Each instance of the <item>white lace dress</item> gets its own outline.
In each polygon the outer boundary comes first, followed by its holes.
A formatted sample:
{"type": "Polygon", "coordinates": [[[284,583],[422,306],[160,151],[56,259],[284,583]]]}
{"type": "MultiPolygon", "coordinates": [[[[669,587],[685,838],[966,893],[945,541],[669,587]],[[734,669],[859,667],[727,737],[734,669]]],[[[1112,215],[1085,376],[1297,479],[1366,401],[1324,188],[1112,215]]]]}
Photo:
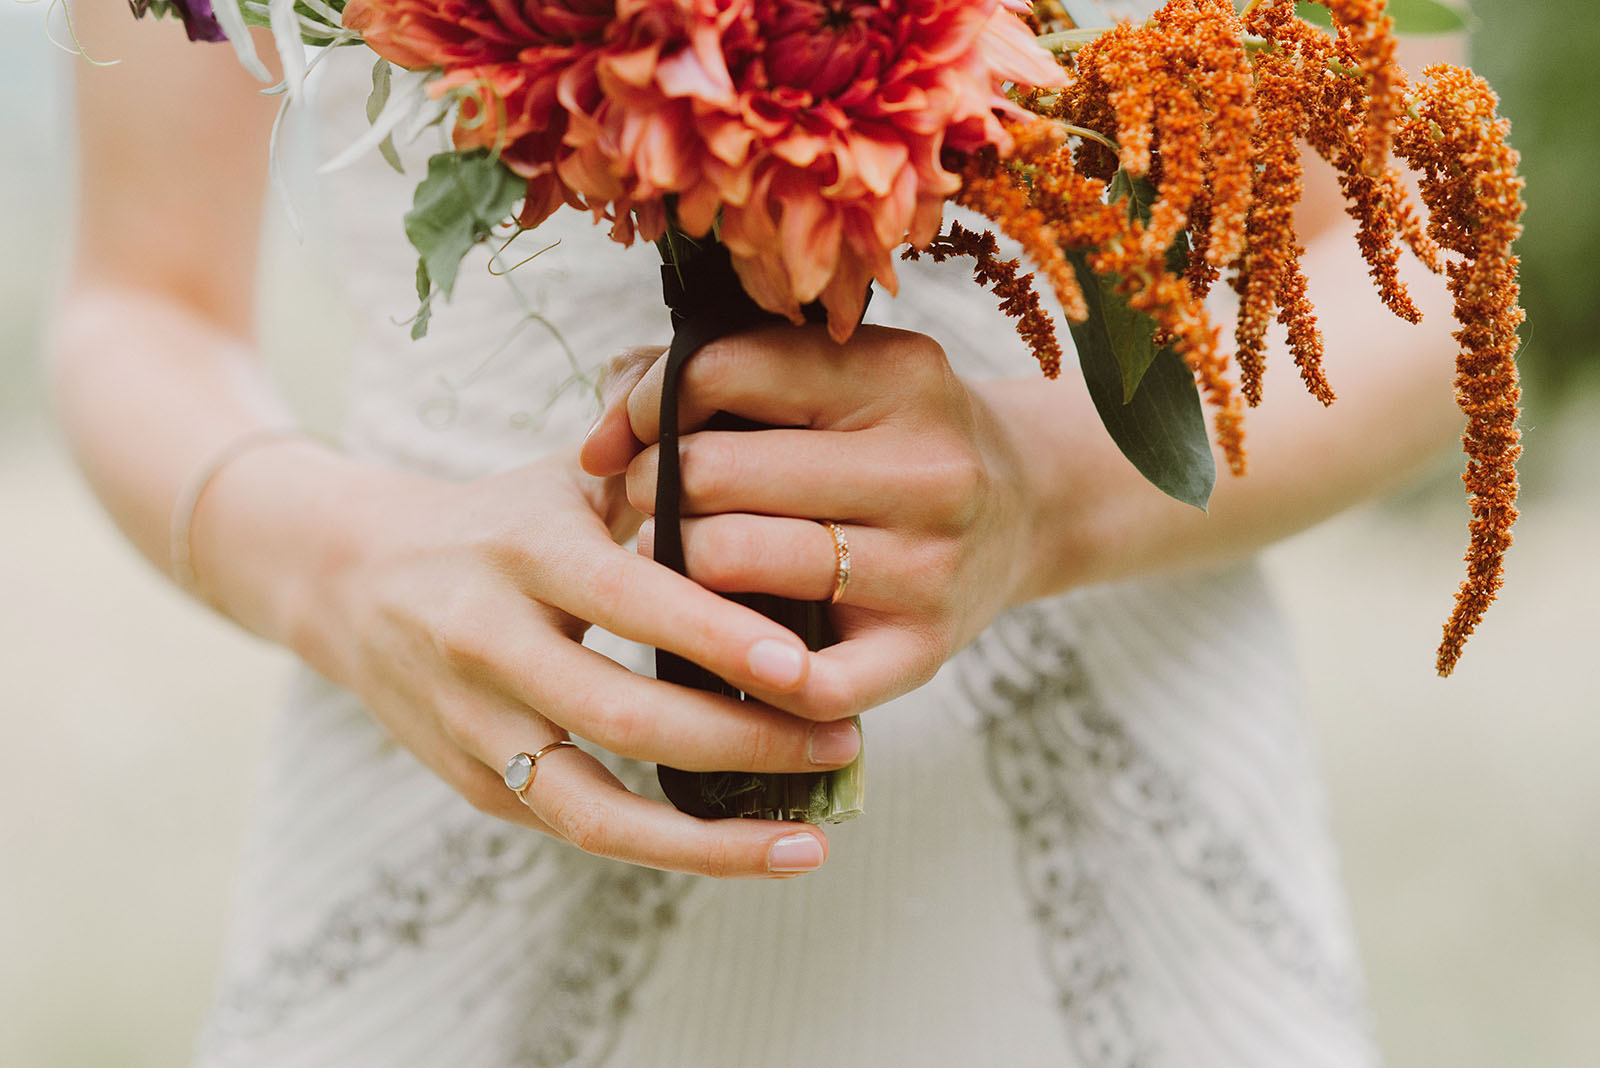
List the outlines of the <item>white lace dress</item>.
{"type": "MultiPolygon", "coordinates": [[[[866,716],[870,779],[868,815],[831,831],[831,860],[819,873],[784,882],[722,883],[596,860],[537,834],[480,816],[388,738],[353,697],[305,673],[286,702],[247,852],[217,999],[199,1042],[200,1066],[614,1066],[620,1068],[963,1066],[1356,1068],[1376,1062],[1288,642],[1256,568],[1244,568],[1080,591],[1005,614],[925,687],[866,716]]],[[[414,258],[399,227],[416,176],[398,177],[375,157],[327,181],[335,244],[359,327],[346,440],[352,453],[459,479],[523,463],[579,436],[593,416],[592,393],[573,375],[626,345],[666,339],[654,250],[616,248],[578,214],[563,211],[543,230],[563,243],[514,273],[515,288],[470,260],[454,303],[437,310],[429,338],[413,344],[395,321],[411,314],[414,258]]],[[[929,332],[971,373],[1029,373],[1032,363],[990,301],[955,269],[909,267],[899,300],[875,298],[871,318],[929,332]]],[[[324,65],[325,156],[359,133],[368,64],[354,51],[324,65]]],[[[646,652],[598,637],[605,652],[644,670],[646,652]]],[[[622,769],[639,789],[653,789],[653,768],[622,769]]]]}

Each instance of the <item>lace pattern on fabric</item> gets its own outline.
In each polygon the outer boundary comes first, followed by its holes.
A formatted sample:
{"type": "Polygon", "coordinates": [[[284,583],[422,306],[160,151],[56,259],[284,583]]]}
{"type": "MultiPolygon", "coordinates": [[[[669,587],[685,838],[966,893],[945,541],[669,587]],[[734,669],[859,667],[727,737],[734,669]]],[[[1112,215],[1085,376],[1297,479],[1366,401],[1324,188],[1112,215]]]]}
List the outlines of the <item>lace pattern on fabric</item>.
{"type": "MultiPolygon", "coordinates": [[[[551,1068],[604,1063],[631,1008],[632,995],[650,971],[664,937],[696,881],[693,877],[591,858],[546,837],[480,816],[441,832],[434,846],[402,865],[377,867],[366,888],[329,910],[326,919],[296,945],[277,948],[257,969],[228,983],[214,1008],[200,1048],[219,1049],[256,1039],[295,1024],[296,1014],[335,989],[354,982],[397,954],[447,935],[449,927],[473,911],[525,900],[530,919],[543,909],[534,898],[550,874],[565,888],[580,884],[560,922],[558,940],[538,946],[542,967],[530,970],[518,1004],[539,1007],[507,1042],[507,1068],[551,1068]]],[[[649,769],[630,763],[612,770],[641,786],[649,769]]]]}
{"type": "Polygon", "coordinates": [[[419,945],[432,933],[453,923],[474,908],[500,900],[503,885],[532,871],[542,852],[552,844],[545,837],[495,822],[481,821],[441,830],[435,845],[401,867],[378,866],[366,888],[331,909],[322,923],[296,945],[276,948],[258,968],[229,982],[216,1002],[202,1048],[220,1043],[246,1041],[290,1024],[296,1011],[378,965],[406,947],[419,945]]]}
{"type": "Polygon", "coordinates": [[[1214,910],[1248,933],[1265,957],[1356,1026],[1364,1025],[1359,979],[1335,966],[1320,949],[1307,923],[1292,910],[1284,892],[1253,862],[1249,852],[1181,778],[1149,754],[1097,700],[1084,667],[1060,624],[1040,607],[1030,605],[1002,616],[961,657],[960,685],[979,711],[991,783],[1010,815],[1016,834],[1021,884],[1042,936],[1046,970],[1057,989],[1069,1037],[1087,1064],[1100,1068],[1130,1068],[1151,1063],[1158,1053],[1139,1029],[1129,1005],[1150,1003],[1136,991],[1139,981],[1106,900],[1117,879],[1095,871],[1096,842],[1147,842],[1165,866],[1202,893],[1214,910]]]}
{"type": "Polygon", "coordinates": [[[565,928],[558,944],[543,950],[549,961],[523,999],[523,1004],[540,1006],[509,1064],[517,1068],[593,1068],[606,1062],[617,1040],[621,1025],[631,1011],[633,994],[652,969],[665,933],[675,925],[680,905],[693,887],[694,877],[613,863],[598,873],[581,897],[589,906],[565,928]]]}

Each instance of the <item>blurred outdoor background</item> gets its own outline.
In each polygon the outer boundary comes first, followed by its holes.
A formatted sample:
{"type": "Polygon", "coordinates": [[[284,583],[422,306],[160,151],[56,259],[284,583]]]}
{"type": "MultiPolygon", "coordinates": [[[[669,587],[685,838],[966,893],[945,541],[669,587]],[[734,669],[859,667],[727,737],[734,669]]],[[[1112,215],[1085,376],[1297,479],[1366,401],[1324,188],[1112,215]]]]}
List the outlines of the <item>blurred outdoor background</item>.
{"type": "MultiPolygon", "coordinates": [[[[1524,156],[1530,206],[1522,252],[1528,309],[1525,504],[1505,590],[1450,682],[1432,676],[1433,646],[1459,577],[1465,515],[1454,458],[1403,498],[1355,512],[1274,550],[1270,562],[1302,649],[1381,1041],[1393,1068],[1584,1068],[1600,1063],[1600,630],[1596,542],[1600,505],[1592,464],[1600,452],[1600,320],[1589,253],[1600,241],[1600,96],[1593,87],[1593,7],[1580,0],[1480,0],[1475,65],[1500,88],[1524,156]]],[[[75,475],[50,422],[37,346],[61,269],[72,181],[69,77],[72,62],[44,39],[45,5],[0,0],[0,664],[0,1065],[12,1068],[181,1065],[210,984],[239,836],[285,665],[283,658],[184,601],[122,543],[75,475]]],[[[284,380],[322,419],[338,404],[316,369],[336,356],[338,338],[280,318],[264,324],[265,344],[284,380]]],[[[323,301],[331,285],[277,224],[266,285],[298,300],[323,301]]]]}

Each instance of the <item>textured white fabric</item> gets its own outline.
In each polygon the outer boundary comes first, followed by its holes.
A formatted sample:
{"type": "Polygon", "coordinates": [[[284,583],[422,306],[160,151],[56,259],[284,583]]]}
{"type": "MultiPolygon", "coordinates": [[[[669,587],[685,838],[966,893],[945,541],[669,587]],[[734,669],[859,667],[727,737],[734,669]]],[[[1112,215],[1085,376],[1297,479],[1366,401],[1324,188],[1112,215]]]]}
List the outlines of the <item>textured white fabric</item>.
{"type": "MultiPolygon", "coordinates": [[[[1256,569],[1242,569],[1083,591],[1007,613],[924,688],[866,716],[869,814],[832,832],[832,859],[820,873],[785,882],[723,884],[607,863],[476,813],[388,740],[352,697],[306,675],[287,700],[245,864],[217,1002],[200,1041],[200,1066],[546,1066],[1130,1066],[1354,1068],[1375,1063],[1289,649],[1256,569]]],[[[506,468],[578,439],[595,409],[575,374],[625,345],[667,338],[654,252],[613,246],[585,219],[566,211],[518,245],[562,244],[504,279],[485,277],[483,256],[471,257],[454,303],[437,309],[427,341],[406,339],[414,261],[399,226],[416,176],[394,176],[374,157],[328,181],[335,249],[359,323],[347,440],[352,452],[457,479],[506,468]]],[[[1030,360],[987,298],[953,269],[911,266],[898,301],[875,297],[871,317],[932,333],[967,370],[1026,373],[1030,360]]],[[[325,157],[359,134],[367,65],[354,53],[329,58],[322,75],[325,157]]],[[[605,652],[642,669],[644,652],[600,636],[605,652]]],[[[649,790],[651,769],[622,767],[627,779],[649,790]]]]}

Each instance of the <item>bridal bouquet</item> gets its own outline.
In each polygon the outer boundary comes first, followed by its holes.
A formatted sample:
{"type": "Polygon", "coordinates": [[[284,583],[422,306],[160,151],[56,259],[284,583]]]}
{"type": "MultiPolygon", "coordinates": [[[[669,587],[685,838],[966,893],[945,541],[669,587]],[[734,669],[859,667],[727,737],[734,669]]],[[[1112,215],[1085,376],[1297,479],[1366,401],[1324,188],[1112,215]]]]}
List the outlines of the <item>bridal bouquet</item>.
{"type": "MultiPolygon", "coordinates": [[[[177,14],[193,39],[230,40],[246,64],[262,73],[246,28],[270,26],[292,103],[318,48],[363,45],[377,54],[369,136],[351,150],[385,150],[408,122],[448,121],[455,149],[432,158],[404,225],[418,253],[419,334],[433,299],[449,297],[472,244],[534,228],[563,206],[592,213],[619,243],[656,242],[675,328],[663,408],[657,559],[678,569],[675,369],[704,342],[772,318],[823,323],[841,343],[856,329],[874,283],[894,292],[897,256],[971,257],[977,282],[991,289],[1049,376],[1060,369],[1056,324],[1034,284],[1041,281],[1071,331],[1086,382],[1106,428],[1130,461],[1165,493],[1204,508],[1216,476],[1203,408],[1232,472],[1244,473],[1243,409],[1261,402],[1265,331],[1274,317],[1287,327],[1290,352],[1308,389],[1325,404],[1334,400],[1293,224],[1305,146],[1334,165],[1377,293],[1399,318],[1420,318],[1395,268],[1403,247],[1448,279],[1459,327],[1457,398],[1465,414],[1471,520],[1467,570],[1437,656],[1446,675],[1498,588],[1517,496],[1517,257],[1522,185],[1491,88],[1467,70],[1441,64],[1411,77],[1393,62],[1396,17],[1427,30],[1460,25],[1455,13],[1430,1],[1332,0],[1316,6],[1279,0],[1170,0],[1146,22],[1096,27],[1073,0],[735,0],[133,0],[135,13],[177,14]],[[1230,358],[1207,311],[1206,294],[1221,279],[1240,297],[1230,358]],[[1031,268],[1003,255],[995,234],[943,221],[947,202],[969,207],[1020,248],[1031,268]],[[1419,174],[1421,206],[1411,203],[1394,158],[1419,174]]],[[[675,803],[702,814],[838,820],[859,809],[859,768],[824,776],[662,776],[675,803]]],[[[817,644],[826,642],[824,606],[765,606],[817,644]]],[[[664,655],[662,676],[714,689],[720,680],[664,655]]]]}

